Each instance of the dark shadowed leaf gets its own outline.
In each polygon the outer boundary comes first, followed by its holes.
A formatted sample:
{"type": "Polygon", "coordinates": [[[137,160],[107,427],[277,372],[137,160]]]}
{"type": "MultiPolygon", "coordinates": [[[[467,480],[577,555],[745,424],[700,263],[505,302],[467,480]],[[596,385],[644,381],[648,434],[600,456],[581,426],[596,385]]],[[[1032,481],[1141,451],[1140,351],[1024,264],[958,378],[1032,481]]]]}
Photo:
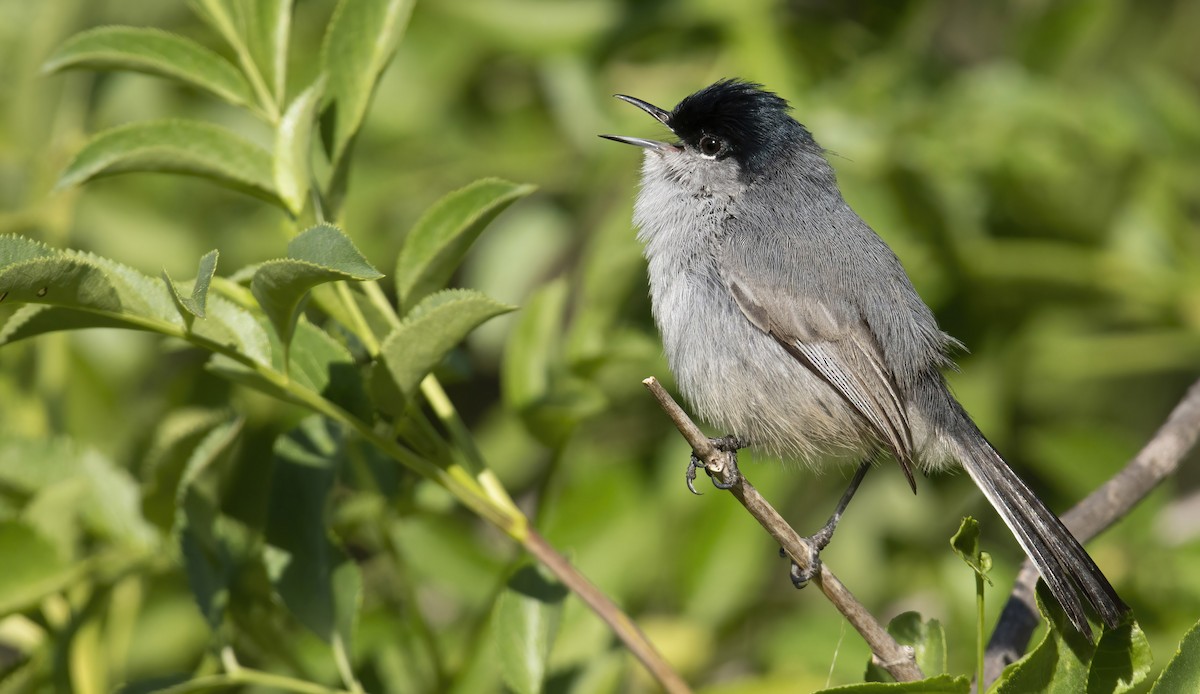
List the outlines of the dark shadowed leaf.
{"type": "Polygon", "coordinates": [[[409,310],[426,295],[443,287],[462,260],[468,249],[492,220],[512,203],[534,191],[534,186],[517,184],[497,179],[484,179],[473,183],[442,198],[425,213],[409,233],[398,257],[394,279],[402,307],[409,310]]]}
{"type": "Polygon", "coordinates": [[[269,152],[222,127],[200,122],[181,120],[165,120],[134,123],[103,131],[92,138],[67,166],[57,184],[60,189],[81,184],[95,178],[133,172],[163,172],[203,177],[224,186],[282,206],[274,187],[272,158],[269,152]]]}
{"type": "Polygon", "coordinates": [[[541,692],[546,678],[548,661],[555,637],[567,591],[562,585],[543,576],[534,565],[529,564],[519,568],[509,581],[505,591],[498,597],[493,625],[504,680],[517,694],[534,694],[541,692]]]}
{"type": "Polygon", "coordinates": [[[849,685],[820,690],[817,694],[968,694],[972,691],[970,678],[965,676],[953,677],[949,675],[941,675],[927,679],[913,682],[874,682],[849,685]]]}
{"type": "Polygon", "coordinates": [[[237,68],[221,56],[189,39],[156,29],[132,27],[110,26],[85,31],[70,38],[43,65],[43,71],[52,72],[68,69],[131,70],[172,78],[203,89],[231,103],[239,105],[254,105],[254,97],[250,86],[237,68]]]}
{"type": "Polygon", "coordinates": [[[300,426],[276,442],[266,532],[266,538],[271,548],[268,560],[269,575],[284,602],[301,623],[326,641],[331,640],[336,632],[347,638],[357,608],[361,582],[357,568],[332,541],[328,534],[327,508],[342,453],[341,437],[334,424],[321,417],[314,416],[304,419],[300,426]]]}
{"type": "Polygon", "coordinates": [[[372,395],[378,407],[388,413],[397,414],[403,411],[406,401],[418,388],[422,379],[439,363],[452,348],[463,340],[469,332],[490,318],[511,311],[513,307],[499,303],[478,292],[470,290],[446,290],[425,298],[381,344],[379,361],[372,367],[370,379],[372,395]]]}

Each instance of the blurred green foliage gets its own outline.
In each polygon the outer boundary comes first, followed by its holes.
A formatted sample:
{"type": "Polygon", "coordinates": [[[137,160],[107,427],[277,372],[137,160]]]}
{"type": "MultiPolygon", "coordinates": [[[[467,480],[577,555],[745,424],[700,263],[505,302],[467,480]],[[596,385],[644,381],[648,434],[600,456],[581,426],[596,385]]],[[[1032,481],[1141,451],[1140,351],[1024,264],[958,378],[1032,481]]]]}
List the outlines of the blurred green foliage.
{"type": "MultiPolygon", "coordinates": [[[[631,613],[688,679],[716,692],[804,691],[861,680],[868,649],[819,596],[794,592],[769,540],[732,500],[712,492],[696,500],[683,487],[687,449],[639,383],[646,376],[669,377],[650,318],[642,263],[629,220],[639,166],[635,152],[595,138],[600,131],[661,137],[653,122],[607,95],[629,93],[666,107],[717,78],[737,75],[761,82],[786,97],[831,155],[849,203],[894,247],[945,329],[970,347],[950,381],[983,430],[1053,509],[1064,509],[1122,467],[1200,372],[1200,61],[1195,60],[1200,4],[1192,2],[829,2],[435,0],[417,4],[408,30],[369,107],[346,190],[342,226],[374,266],[390,271],[409,228],[444,193],[489,175],[539,185],[539,193],[513,205],[480,240],[454,282],[523,308],[486,324],[439,371],[489,462],[544,535],[631,613]]],[[[162,27],[224,52],[219,39],[180,2],[0,0],[0,230],[95,252],[151,274],[191,277],[198,257],[215,246],[226,271],[280,255],[292,229],[283,212],[196,179],[136,174],[55,191],[57,177],[90,134],[130,122],[184,115],[222,125],[268,147],[272,133],[241,111],[161,78],[122,72],[41,75],[40,65],[73,33],[107,24],[162,27]]],[[[231,408],[244,417],[241,443],[231,460],[240,491],[225,503],[241,518],[264,505],[254,465],[304,413],[210,376],[196,351],[135,332],[87,331],[45,337],[0,349],[0,455],[81,461],[89,487],[112,491],[147,483],[163,432],[231,408]]],[[[362,565],[365,598],[353,654],[368,690],[497,690],[500,653],[488,627],[493,603],[514,570],[515,550],[433,485],[419,484],[368,456],[360,462],[407,490],[390,526],[363,523],[388,496],[336,490],[332,527],[362,565]]],[[[147,575],[104,576],[104,547],[131,527],[121,513],[81,507],[78,518],[40,519],[63,527],[34,557],[4,555],[19,530],[3,522],[40,513],[20,489],[0,488],[0,564],[54,578],[69,566],[105,577],[99,596],[46,584],[37,619],[0,620],[0,660],[51,638],[49,655],[74,643],[104,643],[89,682],[164,682],[207,662],[208,630],[184,580],[166,557],[147,575]]],[[[860,599],[883,620],[913,609],[946,625],[950,673],[973,669],[973,579],[945,544],[964,514],[980,517],[993,568],[987,618],[994,619],[1022,554],[965,476],[920,479],[915,499],[892,468],[867,480],[825,558],[860,599]]],[[[1139,618],[1160,668],[1200,612],[1200,520],[1182,511],[1200,479],[1193,464],[1088,548],[1139,618]]],[[[550,657],[549,688],[591,693],[647,685],[598,619],[567,598],[550,657]]],[[[742,469],[802,532],[821,523],[847,478],[765,461],[742,469]]],[[[332,684],[337,674],[323,645],[292,621],[273,614],[237,645],[246,661],[332,684]],[[282,654],[262,647],[273,640],[290,644],[282,654]]],[[[292,97],[312,81],[332,2],[297,2],[287,92],[292,97]]]]}

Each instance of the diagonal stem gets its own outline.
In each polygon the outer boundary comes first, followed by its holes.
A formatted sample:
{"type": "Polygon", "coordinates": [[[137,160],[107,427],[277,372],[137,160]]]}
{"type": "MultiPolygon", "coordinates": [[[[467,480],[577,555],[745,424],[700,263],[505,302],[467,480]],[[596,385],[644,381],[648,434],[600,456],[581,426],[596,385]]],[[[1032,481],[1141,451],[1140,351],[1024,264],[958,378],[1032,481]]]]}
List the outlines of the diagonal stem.
{"type": "MultiPolygon", "coordinates": [[[[717,450],[655,378],[651,377],[643,381],[709,472],[729,486],[729,491],[779,544],[803,572],[809,569],[809,557],[814,556],[810,542],[799,535],[741,474],[734,475],[727,461],[730,454],[717,450]]],[[[825,595],[867,642],[879,664],[900,682],[923,679],[923,675],[916,663],[911,649],[903,648],[834,575],[823,562],[813,580],[825,595]]]]}

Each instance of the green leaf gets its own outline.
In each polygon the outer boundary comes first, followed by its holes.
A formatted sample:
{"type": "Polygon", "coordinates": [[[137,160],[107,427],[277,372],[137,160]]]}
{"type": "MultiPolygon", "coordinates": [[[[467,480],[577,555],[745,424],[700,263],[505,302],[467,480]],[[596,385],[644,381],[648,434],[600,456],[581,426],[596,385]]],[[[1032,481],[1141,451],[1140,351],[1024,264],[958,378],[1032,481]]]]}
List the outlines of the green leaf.
{"type": "Polygon", "coordinates": [[[0,331],[0,346],[50,332],[94,328],[131,328],[128,322],[120,318],[55,306],[29,304],[21,307],[11,316],[0,331]]]}
{"type": "Polygon", "coordinates": [[[169,530],[174,520],[179,484],[191,458],[196,455],[217,456],[226,454],[229,448],[237,442],[241,426],[227,427],[215,439],[208,436],[221,425],[230,423],[229,413],[217,410],[187,409],[168,413],[157,426],[150,449],[145,456],[145,479],[142,496],[142,511],[147,520],[164,530],[169,530]]]}
{"type": "Polygon", "coordinates": [[[414,0],[341,0],[335,10],[324,38],[321,50],[321,65],[329,80],[328,104],[333,120],[331,159],[335,165],[341,161],[349,144],[356,134],[364,118],[380,76],[387,65],[406,26],[414,0]]]}
{"type": "Polygon", "coordinates": [[[968,694],[971,690],[971,680],[965,676],[953,677],[949,675],[940,675],[923,680],[912,682],[872,682],[835,687],[821,690],[814,694],[968,694]]]}
{"type": "Polygon", "coordinates": [[[206,178],[226,187],[255,196],[283,207],[274,187],[271,153],[221,127],[205,123],[183,120],[164,120],[134,123],[107,130],[94,136],[72,160],[58,181],[58,189],[84,183],[95,178],[133,172],[165,172],[206,178]]]}
{"type": "Polygon", "coordinates": [[[548,661],[558,627],[567,590],[560,584],[544,577],[533,564],[527,564],[518,569],[508,582],[506,589],[497,599],[496,614],[493,624],[504,680],[517,694],[536,694],[542,691],[547,671],[548,661]]]}
{"type": "Polygon", "coordinates": [[[62,589],[77,571],[59,557],[54,544],[30,527],[18,521],[0,521],[0,556],[10,558],[4,571],[0,571],[0,614],[8,615],[35,603],[47,594],[62,589]]]}
{"type": "Polygon", "coordinates": [[[1047,691],[1078,692],[1086,691],[1089,678],[1089,665],[1092,661],[1096,648],[1090,640],[1078,633],[1068,621],[1064,612],[1048,591],[1043,583],[1039,583],[1037,590],[1037,601],[1041,614],[1049,623],[1050,627],[1040,643],[1024,657],[1011,665],[1003,671],[991,690],[991,694],[1012,694],[1047,691]]]}
{"type": "Polygon", "coordinates": [[[1176,652],[1166,666],[1151,690],[1151,694],[1189,694],[1200,691],[1200,622],[1196,622],[1182,639],[1176,652]]]}
{"type": "Polygon", "coordinates": [[[1153,661],[1148,642],[1138,623],[1128,623],[1113,629],[1107,629],[1102,633],[1090,665],[1086,690],[1088,694],[1122,694],[1135,690],[1148,677],[1153,661]]]}
{"type": "Polygon", "coordinates": [[[289,243],[287,258],[267,262],[260,265],[253,276],[251,290],[282,341],[286,354],[301,308],[310,288],[322,283],[339,280],[373,280],[382,276],[361,255],[350,240],[336,227],[322,223],[301,233],[289,243]]]}
{"type": "Polygon", "coordinates": [[[311,138],[316,112],[324,87],[324,77],[320,77],[294,100],[284,114],[276,130],[274,158],[274,182],[281,198],[294,216],[298,216],[303,210],[308,200],[311,181],[311,138]]]}
{"type": "Polygon", "coordinates": [[[950,541],[952,548],[988,585],[992,585],[992,581],[988,576],[992,566],[990,554],[981,551],[979,539],[980,533],[978,521],[969,516],[963,518],[960,527],[950,541]]]}
{"type": "Polygon", "coordinates": [[[404,410],[406,398],[411,398],[418,388],[421,381],[468,333],[490,318],[511,311],[513,307],[501,304],[478,292],[470,290],[446,290],[425,298],[381,344],[379,360],[372,368],[370,378],[371,392],[378,408],[391,414],[398,414],[404,410]]]}
{"type": "Polygon", "coordinates": [[[233,5],[235,19],[240,28],[246,44],[264,80],[270,85],[273,97],[278,104],[283,102],[286,83],[287,55],[293,0],[236,0],[233,5]]]}
{"type": "MultiPolygon", "coordinates": [[[[917,665],[926,676],[940,675],[947,672],[947,648],[944,629],[937,619],[922,621],[919,613],[912,611],[899,614],[889,622],[887,630],[899,644],[913,648],[917,665]]],[[[888,682],[893,678],[883,669],[872,660],[867,665],[867,681],[888,682]]]]}
{"type": "Polygon", "coordinates": [[[373,415],[360,370],[350,352],[340,343],[328,334],[308,321],[304,320],[298,323],[289,354],[289,373],[294,380],[364,421],[371,421],[373,415]]]}
{"type": "Polygon", "coordinates": [[[327,507],[342,454],[341,436],[335,425],[320,416],[309,416],[295,429],[277,440],[274,451],[274,469],[268,503],[266,538],[272,550],[268,563],[269,575],[285,604],[302,624],[328,642],[337,633],[347,636],[344,632],[353,622],[353,614],[339,614],[339,610],[356,610],[360,580],[345,573],[357,574],[357,568],[331,540],[327,532],[327,507]]]}
{"type": "Polygon", "coordinates": [[[0,302],[44,304],[111,312],[121,312],[122,305],[116,289],[106,274],[96,265],[80,259],[60,255],[21,261],[0,267],[0,302]]]}
{"type": "Polygon", "coordinates": [[[85,31],[68,39],[43,65],[44,72],[55,72],[69,69],[130,70],[171,78],[205,90],[235,105],[254,105],[254,97],[250,86],[235,66],[221,56],[189,39],[156,29],[118,26],[108,26],[85,31]]]}
{"type": "Polygon", "coordinates": [[[402,308],[409,309],[425,296],[443,287],[459,264],[472,244],[492,220],[512,203],[534,191],[534,186],[517,184],[497,179],[484,179],[473,183],[442,198],[423,215],[406,237],[397,261],[394,279],[402,308]]]}
{"type": "Polygon", "coordinates": [[[164,268],[162,275],[176,305],[179,309],[183,318],[190,323],[190,317],[206,318],[206,312],[207,292],[216,268],[219,254],[215,249],[203,256],[200,260],[196,279],[194,280],[190,296],[183,296],[179,289],[164,268]]]}

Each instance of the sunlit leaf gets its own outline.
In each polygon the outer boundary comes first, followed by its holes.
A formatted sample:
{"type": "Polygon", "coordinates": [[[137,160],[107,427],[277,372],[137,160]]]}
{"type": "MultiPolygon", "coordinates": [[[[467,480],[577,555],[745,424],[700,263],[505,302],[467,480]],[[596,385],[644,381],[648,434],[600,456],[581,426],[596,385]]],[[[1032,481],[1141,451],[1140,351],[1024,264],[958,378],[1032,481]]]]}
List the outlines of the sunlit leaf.
{"type": "Polygon", "coordinates": [[[190,295],[184,296],[165,270],[162,275],[174,301],[181,311],[181,316],[190,322],[189,314],[194,317],[205,318],[208,289],[215,271],[219,254],[217,250],[213,250],[203,256],[200,260],[196,279],[194,281],[190,295]]]}
{"type": "Polygon", "coordinates": [[[379,77],[387,65],[406,26],[414,0],[341,0],[334,12],[322,44],[321,53],[322,66],[329,80],[327,108],[332,109],[333,127],[330,151],[334,162],[341,160],[347,146],[358,131],[372,98],[379,77]]]}
{"type": "MultiPolygon", "coordinates": [[[[888,624],[887,631],[900,645],[912,647],[917,665],[927,677],[947,673],[947,647],[944,628],[937,619],[923,620],[918,612],[905,612],[892,619],[888,624]]],[[[891,676],[873,660],[867,665],[867,679],[871,681],[886,682],[891,680],[891,676]]]]}
{"type": "Polygon", "coordinates": [[[43,70],[49,72],[71,69],[123,69],[158,75],[178,80],[203,89],[233,104],[250,105],[254,103],[253,91],[237,68],[221,56],[189,39],[152,28],[110,26],[97,28],[77,34],[66,41],[43,65],[43,70]]]}
{"type": "Polygon", "coordinates": [[[282,206],[274,187],[271,153],[220,126],[188,120],[166,120],[133,123],[104,131],[94,136],[75,156],[59,179],[58,187],[63,188],[81,184],[95,178],[133,172],[164,172],[202,177],[229,188],[252,195],[282,206]]]}
{"type": "Polygon", "coordinates": [[[337,228],[327,224],[320,224],[301,233],[288,244],[288,258],[265,262],[257,268],[252,283],[252,291],[286,348],[290,342],[297,318],[310,289],[321,283],[339,280],[366,280],[377,279],[381,276],[356,249],[351,241],[337,228]]]}
{"type": "Polygon", "coordinates": [[[1096,647],[1095,654],[1090,664],[1087,683],[1087,694],[1122,694],[1135,690],[1148,676],[1153,665],[1149,642],[1138,623],[1127,623],[1113,629],[1105,629],[1096,647]]]}
{"type": "Polygon", "coordinates": [[[1189,694],[1200,690],[1200,622],[1197,622],[1182,639],[1176,652],[1172,657],[1151,690],[1151,694],[1189,694]]]}
{"type": "Polygon", "coordinates": [[[299,215],[306,205],[311,183],[311,137],[315,122],[315,113],[324,88],[324,79],[319,79],[297,96],[286,110],[276,131],[274,159],[274,181],[280,196],[293,215],[299,215]]]}
{"type": "Polygon", "coordinates": [[[471,331],[487,320],[514,309],[471,290],[446,290],[428,297],[418,305],[384,341],[380,348],[379,362],[373,367],[371,377],[371,391],[377,407],[392,414],[403,412],[406,399],[414,394],[423,378],[471,331]]]}
{"type": "Polygon", "coordinates": [[[995,683],[991,692],[995,694],[1016,694],[1020,692],[1061,691],[1086,692],[1090,666],[1097,647],[1087,638],[1077,632],[1067,619],[1065,613],[1045,587],[1044,583],[1038,583],[1037,599],[1039,610],[1050,626],[1042,641],[1022,658],[1005,669],[995,683]]]}
{"type": "Polygon", "coordinates": [[[484,179],[471,184],[442,198],[424,214],[409,233],[398,257],[394,278],[402,306],[408,310],[426,295],[443,287],[462,260],[468,249],[492,220],[513,202],[533,192],[534,186],[516,184],[497,179],[484,179]]]}
{"type": "Polygon", "coordinates": [[[536,694],[542,691],[548,668],[548,661],[555,637],[567,591],[565,587],[544,577],[534,565],[524,565],[511,577],[504,592],[498,597],[493,627],[505,682],[518,694],[536,694]]]}

